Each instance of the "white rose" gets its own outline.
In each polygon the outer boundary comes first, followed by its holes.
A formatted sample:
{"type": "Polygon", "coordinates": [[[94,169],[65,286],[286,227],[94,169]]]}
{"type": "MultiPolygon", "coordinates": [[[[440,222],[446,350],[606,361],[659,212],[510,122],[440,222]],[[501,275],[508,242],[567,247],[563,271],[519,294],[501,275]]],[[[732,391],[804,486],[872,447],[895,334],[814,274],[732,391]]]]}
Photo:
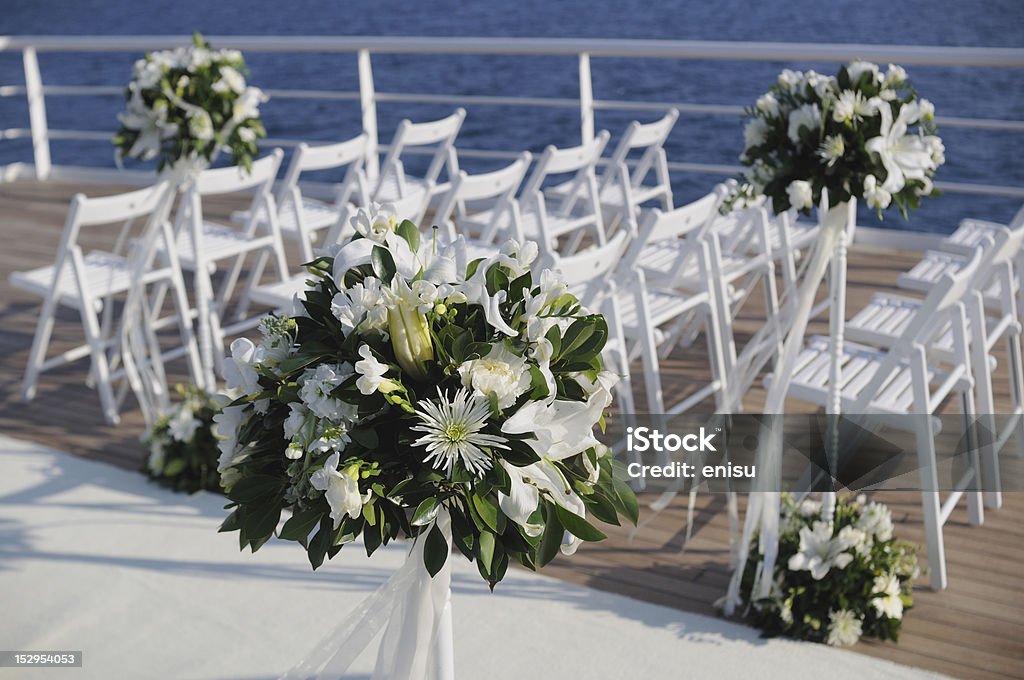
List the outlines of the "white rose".
{"type": "Polygon", "coordinates": [[[504,409],[513,405],[519,396],[529,388],[531,381],[530,373],[525,358],[518,356],[507,349],[503,343],[496,343],[484,358],[463,362],[458,369],[464,386],[472,388],[477,395],[484,397],[494,394],[499,408],[504,409]]]}
{"type": "Polygon", "coordinates": [[[362,497],[359,492],[357,474],[357,470],[349,469],[342,471],[337,470],[340,454],[335,451],[327,460],[322,468],[311,475],[310,482],[314,489],[323,491],[331,509],[330,515],[334,521],[335,529],[340,525],[345,516],[356,518],[360,516],[363,504],[369,501],[371,495],[369,491],[362,497]]]}
{"type": "Polygon", "coordinates": [[[792,207],[799,210],[812,207],[813,205],[813,191],[810,183],[803,180],[795,180],[789,184],[786,190],[790,203],[792,207]]]}

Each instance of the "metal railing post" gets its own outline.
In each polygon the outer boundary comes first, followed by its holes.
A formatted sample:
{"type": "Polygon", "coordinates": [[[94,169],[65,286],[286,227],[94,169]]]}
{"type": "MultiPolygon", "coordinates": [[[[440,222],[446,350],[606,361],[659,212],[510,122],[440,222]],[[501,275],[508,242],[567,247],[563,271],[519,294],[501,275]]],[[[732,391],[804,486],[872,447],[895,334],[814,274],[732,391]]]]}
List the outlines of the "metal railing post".
{"type": "Polygon", "coordinates": [[[358,71],[362,120],[362,127],[367,136],[367,152],[365,164],[367,174],[370,179],[375,181],[379,173],[379,165],[378,148],[379,144],[377,123],[376,96],[372,70],[370,50],[361,48],[358,52],[358,71]]]}
{"type": "Polygon", "coordinates": [[[36,178],[42,180],[49,176],[51,169],[51,162],[45,100],[35,47],[25,47],[23,51],[23,60],[26,91],[34,155],[34,162],[36,178]]]}
{"type": "Polygon", "coordinates": [[[579,95],[581,142],[586,143],[592,141],[595,133],[594,120],[594,103],[590,64],[590,55],[586,53],[579,53],[579,95]]]}

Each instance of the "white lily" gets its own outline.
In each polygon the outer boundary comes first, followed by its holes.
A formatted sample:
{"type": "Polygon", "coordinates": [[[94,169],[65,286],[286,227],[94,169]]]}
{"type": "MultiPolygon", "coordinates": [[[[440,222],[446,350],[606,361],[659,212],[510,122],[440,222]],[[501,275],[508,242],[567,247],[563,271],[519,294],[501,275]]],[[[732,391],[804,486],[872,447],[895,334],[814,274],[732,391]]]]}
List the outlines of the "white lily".
{"type": "Polygon", "coordinates": [[[419,299],[403,278],[396,275],[389,290],[388,322],[392,345],[397,360],[402,369],[416,380],[424,380],[427,376],[426,364],[434,358],[433,349],[429,325],[424,314],[419,309],[419,299]]]}
{"type": "Polygon", "coordinates": [[[255,366],[263,361],[264,355],[263,349],[246,338],[238,338],[230,345],[231,357],[224,363],[223,376],[228,389],[239,389],[245,394],[252,394],[260,391],[258,380],[259,376],[255,366]]]}
{"type": "Polygon", "coordinates": [[[845,540],[832,540],[832,526],[827,522],[815,521],[812,526],[802,528],[799,533],[800,538],[799,551],[791,557],[788,563],[789,569],[795,571],[806,570],[810,572],[813,579],[818,580],[824,578],[833,567],[843,569],[853,560],[853,556],[845,551],[848,547],[845,540]]]}
{"type": "Polygon", "coordinates": [[[909,180],[924,180],[928,171],[935,169],[931,146],[923,136],[906,133],[910,117],[921,114],[912,107],[904,105],[894,121],[889,104],[882,104],[878,109],[882,119],[879,136],[868,140],[864,145],[867,151],[877,154],[887,173],[882,188],[892,194],[900,192],[909,180]]]}
{"type": "Polygon", "coordinates": [[[538,455],[556,461],[578,454],[598,444],[593,432],[594,425],[598,422],[607,403],[607,394],[599,389],[584,402],[551,399],[547,402],[539,401],[526,403],[502,425],[502,431],[511,434],[521,434],[534,433],[535,439],[525,440],[538,455]]]}

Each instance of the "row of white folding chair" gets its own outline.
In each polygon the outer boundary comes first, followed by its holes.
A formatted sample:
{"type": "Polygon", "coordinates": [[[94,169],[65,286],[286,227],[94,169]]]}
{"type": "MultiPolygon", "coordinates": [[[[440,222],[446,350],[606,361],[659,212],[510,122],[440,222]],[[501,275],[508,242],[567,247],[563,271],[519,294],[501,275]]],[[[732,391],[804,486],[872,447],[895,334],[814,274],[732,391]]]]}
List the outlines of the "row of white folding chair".
{"type": "MultiPolygon", "coordinates": [[[[304,143],[298,146],[275,193],[281,235],[297,242],[302,263],[313,260],[313,246],[319,232],[337,225],[349,203],[367,205],[370,200],[369,186],[365,171],[365,160],[368,136],[364,133],[344,142],[312,146],[304,143]],[[304,173],[329,170],[344,173],[333,189],[333,201],[329,202],[303,194],[299,179],[304,173]]],[[[232,220],[245,225],[249,217],[248,210],[232,213],[232,220]]],[[[260,213],[258,220],[265,221],[265,215],[260,213]]]]}
{"type": "MultiPolygon", "coordinates": [[[[649,123],[631,122],[608,159],[601,161],[603,169],[598,178],[598,194],[609,235],[621,221],[627,221],[627,227],[636,230],[642,205],[657,201],[664,212],[673,208],[672,190],[664,145],[679,117],[678,109],[670,109],[661,119],[649,123]]],[[[565,182],[545,189],[545,193],[552,198],[564,199],[574,191],[579,191],[580,187],[572,182],[565,182]]]]}
{"type": "MultiPolygon", "coordinates": [[[[1003,297],[1001,307],[996,309],[985,304],[984,293],[994,286],[1006,290],[1013,278],[1012,261],[1018,254],[1024,241],[1024,224],[1012,232],[1004,227],[992,231],[976,245],[976,251],[984,255],[984,265],[971,278],[965,303],[969,322],[970,357],[978,414],[986,420],[986,430],[993,441],[982,442],[985,452],[985,487],[987,506],[997,509],[1001,504],[998,462],[998,454],[1013,433],[1018,433],[1018,448],[1024,446],[1023,432],[1017,432],[1017,421],[1023,415],[1024,375],[1021,363],[1021,323],[1011,297],[1003,297]],[[995,421],[996,408],[992,380],[997,363],[992,354],[1001,340],[1005,345],[1013,412],[1013,418],[1001,433],[995,421]]],[[[922,304],[921,300],[903,296],[876,294],[870,303],[847,323],[847,336],[856,341],[862,341],[884,347],[890,346],[896,340],[922,304]]],[[[936,363],[948,363],[953,360],[955,335],[952,328],[948,328],[928,347],[929,361],[936,363]]]]}
{"type": "MultiPolygon", "coordinates": [[[[935,439],[938,432],[934,418],[942,409],[947,398],[958,396],[961,401],[961,412],[967,419],[976,413],[974,394],[968,318],[965,303],[969,301],[972,275],[987,264],[981,252],[959,271],[942,277],[926,298],[908,316],[900,331],[880,347],[846,340],[840,359],[841,370],[841,412],[851,418],[874,417],[871,421],[861,421],[865,428],[875,427],[879,423],[913,432],[916,441],[927,548],[932,588],[938,590],[946,587],[946,575],[942,528],[961,497],[967,495],[970,524],[982,523],[981,467],[977,447],[969,446],[967,472],[956,482],[945,503],[940,501],[935,439]],[[929,349],[950,333],[951,343],[946,361],[929,361],[929,349]]],[[[790,377],[788,396],[824,407],[830,407],[832,346],[828,337],[813,337],[799,356],[790,377]]],[[[847,326],[847,334],[864,340],[875,339],[856,330],[858,323],[847,326]]]]}
{"type": "MultiPolygon", "coordinates": [[[[171,291],[175,313],[167,319],[177,324],[181,341],[181,353],[187,357],[194,379],[200,379],[202,374],[198,349],[192,329],[186,290],[179,266],[168,219],[174,188],[168,180],[151,187],[118,195],[90,199],[79,193],[72,200],[62,236],[53,264],[24,272],[14,272],[9,279],[12,287],[40,296],[43,300],[23,381],[22,396],[26,401],[34,398],[40,374],[57,366],[87,357],[91,359],[90,378],[98,390],[105,419],[112,424],[119,422],[119,404],[126,391],[115,396],[114,383],[122,374],[116,367],[122,334],[121,322],[112,323],[116,299],[135,289],[137,294],[151,286],[164,286],[171,291]],[[58,307],[70,307],[79,313],[86,343],[53,357],[47,356],[58,307]],[[80,243],[83,230],[98,232],[97,227],[123,223],[113,251],[119,251],[117,244],[128,244],[128,253],[95,251],[85,254],[80,243]],[[162,266],[153,266],[157,243],[170,255],[162,266]],[[142,239],[128,240],[138,222],[143,222],[142,239]]],[[[155,364],[150,373],[163,383],[150,387],[157,392],[168,393],[163,366],[164,355],[156,350],[147,359],[155,364]]],[[[155,328],[163,305],[153,305],[152,316],[145,315],[142,320],[151,345],[155,347],[155,328]]],[[[156,294],[162,301],[164,292],[156,294]]]]}

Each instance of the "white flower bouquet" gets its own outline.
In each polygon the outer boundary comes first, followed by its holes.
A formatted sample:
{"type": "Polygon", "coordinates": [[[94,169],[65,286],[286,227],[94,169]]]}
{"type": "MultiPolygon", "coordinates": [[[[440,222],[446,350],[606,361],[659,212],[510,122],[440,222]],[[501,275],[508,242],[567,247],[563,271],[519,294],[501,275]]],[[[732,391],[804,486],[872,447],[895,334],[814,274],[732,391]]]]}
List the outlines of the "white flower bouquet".
{"type": "Polygon", "coordinates": [[[438,525],[439,513],[449,514],[453,542],[493,588],[513,559],[535,570],[560,553],[572,554],[580,542],[604,539],[589,517],[617,525],[621,514],[636,523],[637,502],[608,450],[595,436],[595,427],[602,426],[616,377],[602,368],[601,352],[608,334],[605,319],[584,309],[553,271],[531,272],[537,244],[508,242],[490,258],[467,261],[462,239],[444,249],[406,220],[399,225],[389,209],[375,206],[354,217],[355,238],[306,266],[312,277],[293,318],[268,319],[259,345],[243,339],[233,342],[225,376],[228,386],[244,393],[216,418],[222,436],[220,470],[232,511],[221,530],[240,532],[240,543],[255,550],[274,535],[283,511],[291,514],[276,536],[302,544],[314,569],[361,535],[368,554],[393,539],[410,536],[424,541],[423,562],[431,577],[442,568],[451,549],[438,525]]]}
{"type": "Polygon", "coordinates": [[[792,208],[808,213],[819,202],[823,188],[828,190],[830,207],[858,198],[880,214],[894,204],[906,218],[908,209],[918,208],[922,197],[937,195],[932,179],[937,168],[944,163],[944,146],[934,127],[934,106],[926,99],[918,98],[902,68],[891,64],[884,73],[874,63],[855,61],[841,68],[837,77],[784,70],[774,85],[747,110],[748,120],[744,131],[745,149],[739,160],[747,167],[742,184],[727,205],[741,204],[762,195],[770,199],[776,215],[792,208]]]}
{"type": "Polygon", "coordinates": [[[177,391],[181,398],[172,411],[160,417],[143,435],[143,441],[150,451],[143,471],[152,479],[161,485],[180,492],[194,493],[201,490],[220,492],[220,479],[217,471],[219,456],[219,441],[213,432],[214,419],[220,408],[215,399],[204,391],[194,386],[178,386],[177,391]]]}
{"type": "Polygon", "coordinates": [[[135,62],[132,79],[125,92],[126,109],[118,116],[122,126],[113,139],[119,161],[122,156],[146,160],[159,157],[159,169],[178,164],[209,165],[220,150],[230,151],[234,163],[249,169],[253,158],[258,154],[256,140],[266,134],[260,118],[259,105],[267,99],[260,89],[246,84],[247,69],[242,54],[236,50],[214,50],[197,32],[192,46],[150,53],[135,62]]]}
{"type": "MultiPolygon", "coordinates": [[[[912,606],[911,583],[919,574],[916,545],[894,538],[890,512],[885,505],[875,502],[868,503],[863,495],[839,499],[831,513],[819,501],[805,500],[797,505],[790,495],[784,493],[779,548],[770,598],[752,601],[747,616],[769,636],[781,635],[838,646],[853,645],[863,635],[897,641],[905,611],[912,606]]],[[[749,601],[755,576],[761,563],[756,537],[751,545],[751,554],[759,557],[746,563],[741,591],[749,601]]]]}

